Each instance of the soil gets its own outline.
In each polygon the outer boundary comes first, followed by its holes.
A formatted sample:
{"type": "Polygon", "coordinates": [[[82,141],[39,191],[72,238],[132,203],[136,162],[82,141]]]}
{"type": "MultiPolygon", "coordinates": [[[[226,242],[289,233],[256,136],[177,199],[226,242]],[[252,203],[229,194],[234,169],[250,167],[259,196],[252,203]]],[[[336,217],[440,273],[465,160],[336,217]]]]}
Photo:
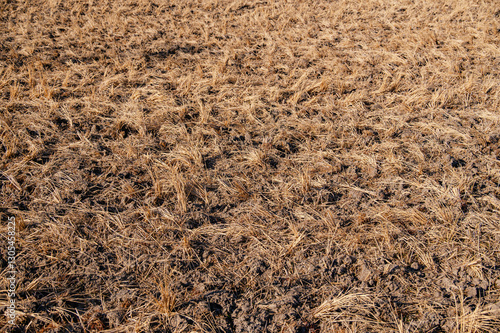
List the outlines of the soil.
{"type": "MultiPolygon", "coordinates": [[[[1,247],[7,249],[8,218],[16,220],[16,325],[0,315],[0,331],[29,332],[497,332],[500,327],[500,20],[496,1],[336,1],[79,1],[0,1],[0,181],[1,247]]],[[[8,290],[8,260],[1,257],[1,290],[8,290]]],[[[0,313],[5,313],[9,300],[6,293],[0,302],[0,313]]]]}

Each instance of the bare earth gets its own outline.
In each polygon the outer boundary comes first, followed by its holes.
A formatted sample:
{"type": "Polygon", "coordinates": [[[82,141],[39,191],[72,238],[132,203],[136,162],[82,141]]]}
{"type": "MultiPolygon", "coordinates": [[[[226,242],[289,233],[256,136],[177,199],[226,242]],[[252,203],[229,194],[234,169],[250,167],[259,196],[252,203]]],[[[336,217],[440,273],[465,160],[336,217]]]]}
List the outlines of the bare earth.
{"type": "Polygon", "coordinates": [[[35,332],[500,332],[500,7],[497,0],[236,1],[85,0],[0,0],[0,201],[1,222],[0,331],[35,332]],[[7,218],[16,217],[17,326],[9,325],[4,314],[7,301],[7,218]]]}

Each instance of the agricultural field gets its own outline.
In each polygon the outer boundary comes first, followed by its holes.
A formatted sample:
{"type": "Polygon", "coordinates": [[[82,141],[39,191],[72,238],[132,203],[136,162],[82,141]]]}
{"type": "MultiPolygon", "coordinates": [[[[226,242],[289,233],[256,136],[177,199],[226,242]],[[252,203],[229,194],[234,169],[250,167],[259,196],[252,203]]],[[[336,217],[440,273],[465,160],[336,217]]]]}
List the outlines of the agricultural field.
{"type": "Polygon", "coordinates": [[[500,326],[500,9],[498,0],[368,0],[364,1],[234,0],[66,0],[0,0],[0,291],[0,332],[19,332],[499,332],[500,326]],[[6,316],[9,304],[8,222],[15,220],[15,324],[6,316]]]}

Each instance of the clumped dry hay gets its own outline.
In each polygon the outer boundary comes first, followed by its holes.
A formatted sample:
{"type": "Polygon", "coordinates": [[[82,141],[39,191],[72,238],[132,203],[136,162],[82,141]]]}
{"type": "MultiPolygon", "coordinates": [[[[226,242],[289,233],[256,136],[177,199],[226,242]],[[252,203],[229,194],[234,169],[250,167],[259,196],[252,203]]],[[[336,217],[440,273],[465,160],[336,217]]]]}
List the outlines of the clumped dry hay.
{"type": "MultiPolygon", "coordinates": [[[[18,221],[18,265],[17,332],[151,332],[387,332],[498,332],[500,305],[500,13],[497,1],[446,0],[290,1],[130,1],[18,1],[0,0],[0,130],[2,231],[10,215],[18,221]]],[[[6,317],[0,316],[1,331],[8,328],[6,317]]],[[[7,281],[3,272],[0,289],[7,290],[7,281]]]]}

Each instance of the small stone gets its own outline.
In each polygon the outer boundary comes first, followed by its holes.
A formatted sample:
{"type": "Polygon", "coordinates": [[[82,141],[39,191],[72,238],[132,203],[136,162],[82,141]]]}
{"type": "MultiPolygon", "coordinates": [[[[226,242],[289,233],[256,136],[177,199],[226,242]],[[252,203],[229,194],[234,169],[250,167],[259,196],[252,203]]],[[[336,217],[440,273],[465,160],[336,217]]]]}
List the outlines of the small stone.
{"type": "Polygon", "coordinates": [[[449,278],[445,277],[444,276],[441,280],[441,284],[443,288],[445,288],[448,292],[452,291],[456,291],[458,288],[449,278]]]}
{"type": "Polygon", "coordinates": [[[485,306],[485,310],[489,311],[494,312],[500,311],[500,302],[496,302],[498,303],[492,303],[488,304],[485,306]]]}
{"type": "Polygon", "coordinates": [[[364,282],[368,281],[371,277],[372,276],[372,272],[369,268],[366,263],[362,263],[361,267],[358,274],[358,278],[359,280],[364,282]]]}
{"type": "Polygon", "coordinates": [[[413,262],[410,267],[414,270],[418,270],[419,268],[419,264],[417,262],[413,262]]]}
{"type": "Polygon", "coordinates": [[[467,287],[465,290],[465,295],[470,298],[475,298],[477,296],[477,292],[476,288],[472,287],[467,287]]]}
{"type": "Polygon", "coordinates": [[[488,281],[485,279],[474,278],[472,281],[472,283],[478,287],[480,287],[484,289],[487,289],[488,287],[488,281]]]}

